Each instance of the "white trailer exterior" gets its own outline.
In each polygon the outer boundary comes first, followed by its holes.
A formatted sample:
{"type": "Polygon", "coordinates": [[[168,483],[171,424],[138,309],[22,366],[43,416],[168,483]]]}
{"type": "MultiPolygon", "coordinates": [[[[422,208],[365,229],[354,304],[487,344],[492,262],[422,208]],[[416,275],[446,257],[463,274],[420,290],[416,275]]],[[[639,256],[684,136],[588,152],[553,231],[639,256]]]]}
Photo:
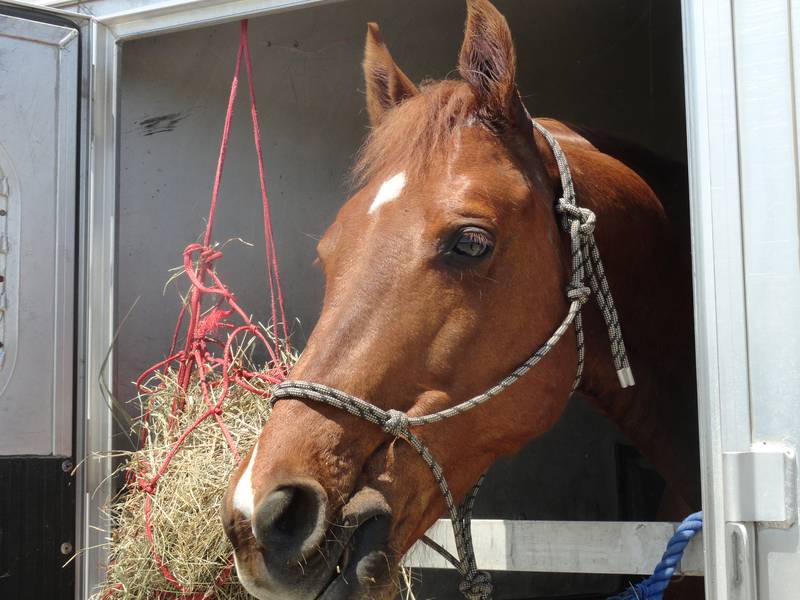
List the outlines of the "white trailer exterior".
{"type": "MultiPolygon", "coordinates": [[[[796,452],[800,439],[800,130],[797,123],[800,101],[800,0],[683,0],[684,59],[690,170],[698,384],[705,525],[701,550],[689,555],[682,568],[689,573],[704,572],[708,600],[783,600],[797,596],[800,585],[800,531],[797,500],[798,476],[796,452]]],[[[119,135],[120,50],[125,41],[276,12],[317,6],[335,0],[93,0],[77,3],[53,2],[47,10],[72,19],[82,27],[84,59],[92,72],[83,94],[85,123],[81,169],[82,223],[78,333],[79,364],[78,443],[84,454],[112,449],[112,423],[100,383],[110,387],[108,349],[113,343],[119,135]]],[[[673,526],[658,523],[624,524],[477,521],[478,559],[483,555],[495,569],[645,573],[653,567],[673,526]]],[[[81,474],[79,545],[92,548],[104,541],[102,507],[108,500],[108,464],[92,461],[81,474]]],[[[97,548],[81,559],[79,600],[104,576],[103,550],[97,548]]],[[[407,561],[418,566],[441,566],[436,558],[414,549],[407,561]]],[[[434,536],[443,537],[440,523],[434,536]]]]}

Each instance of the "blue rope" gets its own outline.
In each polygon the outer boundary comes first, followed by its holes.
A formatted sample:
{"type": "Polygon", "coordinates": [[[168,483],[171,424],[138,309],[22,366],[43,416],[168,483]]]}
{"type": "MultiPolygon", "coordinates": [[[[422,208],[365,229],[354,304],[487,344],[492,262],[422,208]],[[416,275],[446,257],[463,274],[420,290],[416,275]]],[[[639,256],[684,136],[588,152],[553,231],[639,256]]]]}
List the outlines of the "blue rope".
{"type": "Polygon", "coordinates": [[[703,512],[697,512],[686,518],[677,529],[669,542],[661,560],[650,577],[634,585],[624,592],[609,598],[606,600],[662,600],[665,591],[683,555],[685,548],[696,534],[703,529],[703,512]]]}

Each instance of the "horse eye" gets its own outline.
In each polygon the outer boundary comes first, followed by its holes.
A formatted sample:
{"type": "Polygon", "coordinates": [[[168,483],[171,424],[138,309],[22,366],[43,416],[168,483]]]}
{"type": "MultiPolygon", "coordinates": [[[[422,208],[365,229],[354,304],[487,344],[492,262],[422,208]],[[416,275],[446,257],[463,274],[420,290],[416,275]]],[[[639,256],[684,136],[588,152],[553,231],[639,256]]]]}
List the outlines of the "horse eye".
{"type": "Polygon", "coordinates": [[[475,227],[468,227],[461,230],[457,240],[452,249],[453,254],[472,259],[481,258],[490,254],[494,247],[494,243],[490,234],[485,230],[475,227]]]}

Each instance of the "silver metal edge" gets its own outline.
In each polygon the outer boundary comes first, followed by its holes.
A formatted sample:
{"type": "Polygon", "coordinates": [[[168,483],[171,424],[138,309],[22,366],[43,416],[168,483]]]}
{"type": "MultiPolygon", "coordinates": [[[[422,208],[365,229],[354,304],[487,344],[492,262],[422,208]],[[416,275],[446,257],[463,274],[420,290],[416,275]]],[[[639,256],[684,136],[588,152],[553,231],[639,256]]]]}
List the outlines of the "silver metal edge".
{"type": "Polygon", "coordinates": [[[118,40],[122,41],[180,30],[204,27],[221,23],[234,21],[253,16],[262,16],[267,14],[339,2],[344,0],[170,0],[165,2],[99,17],[98,21],[110,28],[118,40]]]}
{"type": "Polygon", "coordinates": [[[74,371],[73,338],[75,296],[74,292],[75,248],[74,234],[75,230],[76,156],[78,149],[76,114],[78,109],[78,66],[79,44],[77,32],[71,29],[60,41],[58,74],[57,155],[57,181],[56,208],[57,214],[54,304],[56,311],[54,327],[53,361],[54,367],[53,385],[54,403],[53,424],[53,455],[70,457],[73,452],[73,405],[74,401],[73,384],[74,371]]]}
{"type": "Polygon", "coordinates": [[[113,33],[103,25],[93,21],[89,29],[90,65],[87,90],[89,98],[87,114],[83,120],[88,136],[83,173],[88,173],[81,208],[83,230],[80,241],[79,300],[80,363],[83,367],[79,391],[80,406],[78,458],[85,460],[79,472],[79,541],[81,550],[76,595],[78,600],[88,598],[105,579],[108,554],[109,523],[106,514],[111,497],[111,480],[112,418],[100,385],[101,378],[110,386],[110,375],[113,371],[113,357],[110,353],[114,334],[114,310],[118,142],[117,95],[120,49],[113,33]]]}
{"type": "Polygon", "coordinates": [[[44,2],[40,4],[18,0],[2,0],[6,4],[35,11],[44,12],[65,17],[80,24],[84,24],[91,20],[91,16],[72,11],[64,10],[61,6],[73,6],[78,7],[79,3],[73,0],[63,1],[59,0],[55,2],[44,2]]]}
{"type": "Polygon", "coordinates": [[[747,450],[750,444],[749,392],[742,239],[734,42],[732,36],[732,0],[683,0],[684,49],[694,278],[697,375],[706,565],[706,592],[708,600],[727,600],[731,567],[725,559],[731,542],[727,537],[724,511],[723,450],[747,450]]]}

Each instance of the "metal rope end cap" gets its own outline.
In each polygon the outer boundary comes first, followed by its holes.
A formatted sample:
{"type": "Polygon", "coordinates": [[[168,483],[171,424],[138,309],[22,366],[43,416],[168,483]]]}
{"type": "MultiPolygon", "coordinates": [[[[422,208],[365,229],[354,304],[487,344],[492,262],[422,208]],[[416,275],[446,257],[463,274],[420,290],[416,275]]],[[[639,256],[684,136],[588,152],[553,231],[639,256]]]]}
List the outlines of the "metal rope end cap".
{"type": "Polygon", "coordinates": [[[616,371],[618,376],[618,377],[621,388],[626,388],[631,387],[635,385],[635,380],[632,371],[631,367],[625,367],[616,371]]]}

